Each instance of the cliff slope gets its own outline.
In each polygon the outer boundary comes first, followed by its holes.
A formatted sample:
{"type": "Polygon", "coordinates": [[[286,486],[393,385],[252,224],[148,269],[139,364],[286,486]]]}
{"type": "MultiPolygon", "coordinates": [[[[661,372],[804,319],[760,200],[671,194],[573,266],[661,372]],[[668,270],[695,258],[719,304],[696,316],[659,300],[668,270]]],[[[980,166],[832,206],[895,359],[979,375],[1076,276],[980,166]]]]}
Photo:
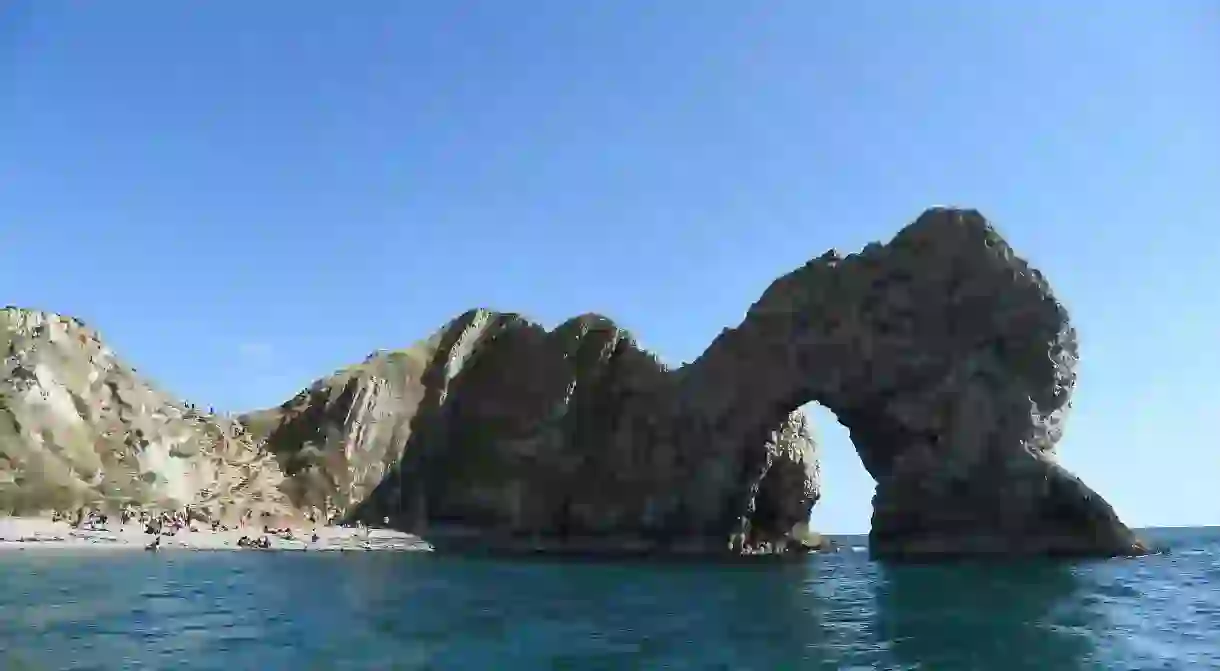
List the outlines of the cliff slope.
{"type": "Polygon", "coordinates": [[[236,515],[247,509],[280,513],[287,511],[287,498],[277,489],[282,477],[274,460],[260,449],[239,423],[200,411],[157,390],[116,357],[94,330],[73,318],[10,306],[0,311],[0,475],[0,513],[18,514],[71,509],[84,505],[112,509],[123,504],[176,508],[192,503],[222,515],[236,515]]]}

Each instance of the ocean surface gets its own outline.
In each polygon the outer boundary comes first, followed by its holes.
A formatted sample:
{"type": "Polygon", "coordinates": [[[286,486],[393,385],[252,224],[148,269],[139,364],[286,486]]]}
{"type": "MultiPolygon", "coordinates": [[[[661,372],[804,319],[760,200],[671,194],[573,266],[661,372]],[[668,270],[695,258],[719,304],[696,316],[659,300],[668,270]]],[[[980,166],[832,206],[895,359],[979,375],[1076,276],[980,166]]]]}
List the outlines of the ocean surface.
{"type": "Polygon", "coordinates": [[[1146,535],[1170,548],[1168,554],[1130,560],[890,567],[871,562],[862,551],[815,557],[796,564],[707,565],[667,563],[469,559],[415,554],[70,552],[46,550],[0,552],[0,669],[160,669],[245,671],[332,669],[752,669],[926,669],[931,670],[1220,669],[1220,528],[1150,530],[1146,535]]]}

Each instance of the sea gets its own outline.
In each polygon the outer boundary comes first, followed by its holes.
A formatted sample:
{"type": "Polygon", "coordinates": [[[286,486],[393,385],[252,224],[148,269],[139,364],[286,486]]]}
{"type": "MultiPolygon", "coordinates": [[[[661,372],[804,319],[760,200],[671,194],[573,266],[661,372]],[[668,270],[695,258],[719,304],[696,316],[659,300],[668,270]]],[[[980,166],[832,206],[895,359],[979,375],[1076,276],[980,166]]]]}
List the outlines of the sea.
{"type": "Polygon", "coordinates": [[[1220,669],[1220,528],[1149,529],[1144,534],[1169,552],[1144,558],[1066,562],[1035,561],[892,566],[871,561],[859,536],[838,538],[849,550],[792,563],[697,563],[466,558],[416,553],[131,552],[30,550],[0,552],[0,671],[87,669],[247,670],[430,669],[494,670],[599,669],[917,669],[934,671],[1220,669]]]}

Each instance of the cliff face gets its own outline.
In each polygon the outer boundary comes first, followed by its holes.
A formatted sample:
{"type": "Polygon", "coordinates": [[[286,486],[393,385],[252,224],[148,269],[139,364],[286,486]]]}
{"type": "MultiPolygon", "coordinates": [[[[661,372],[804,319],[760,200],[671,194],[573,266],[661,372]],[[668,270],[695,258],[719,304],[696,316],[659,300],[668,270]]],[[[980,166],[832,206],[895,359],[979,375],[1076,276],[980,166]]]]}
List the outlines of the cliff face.
{"type": "Polygon", "coordinates": [[[728,551],[731,533],[750,517],[754,499],[767,500],[748,540],[786,544],[793,525],[806,521],[817,496],[816,457],[802,414],[780,419],[775,434],[757,443],[760,458],[739,474],[737,489],[752,492],[729,524],[694,525],[676,486],[702,459],[696,446],[680,443],[675,377],[655,357],[639,349],[631,335],[602,316],[584,314],[549,331],[516,315],[477,310],[461,315],[433,337],[406,350],[372,355],[363,363],[318,382],[281,407],[242,417],[280,458],[289,479],[286,488],[301,505],[324,506],[376,523],[390,516],[394,524],[434,534],[476,532],[481,541],[506,548],[518,543],[561,548],[598,550],[645,549],[728,551]]]}
{"type": "Polygon", "coordinates": [[[871,535],[873,554],[892,557],[998,554],[1132,555],[1145,549],[1104,500],[1056,462],[1054,454],[1075,382],[1076,339],[1067,314],[1039,273],[1020,260],[978,212],[933,208],[890,241],[844,257],[832,251],[773,282],[736,328],[725,330],[692,364],[670,371],[606,317],[584,314],[549,331],[517,315],[473,309],[425,340],[403,351],[379,353],[317,382],[281,406],[244,415],[236,425],[189,410],[142,383],[76,321],[10,309],[0,325],[8,352],[0,388],[0,498],[11,509],[92,497],[199,502],[230,508],[258,504],[335,510],[350,519],[392,523],[435,540],[525,549],[718,553],[795,550],[820,489],[816,450],[799,407],[814,400],[832,411],[849,431],[861,462],[877,481],[871,535]]]}
{"type": "Polygon", "coordinates": [[[234,516],[247,508],[282,513],[288,500],[277,489],[281,475],[269,455],[264,454],[238,423],[198,411],[153,388],[103,344],[97,333],[78,320],[53,314],[10,307],[0,311],[0,507],[0,513],[33,513],[54,509],[67,511],[82,505],[112,507],[126,503],[171,507],[193,504],[234,516]]]}
{"type": "Polygon", "coordinates": [[[297,507],[347,513],[366,498],[385,478],[395,472],[412,429],[414,417],[424,397],[423,375],[439,348],[435,338],[406,350],[370,355],[364,362],[344,369],[311,385],[281,406],[244,415],[240,419],[276,458],[286,478],[282,489],[297,507]]]}
{"type": "MultiPolygon", "coordinates": [[[[324,435],[345,437],[314,442],[322,458],[374,465],[386,477],[370,492],[371,475],[358,488],[368,494],[351,514],[424,531],[439,524],[472,529],[483,541],[532,543],[577,548],[636,547],[663,551],[736,551],[758,543],[783,548],[818,497],[816,456],[802,418],[793,410],[815,400],[834,412],[849,430],[861,461],[876,480],[871,549],[880,556],[942,556],[951,554],[1127,554],[1144,549],[1104,500],[1054,461],[1075,380],[1076,338],[1065,310],[1042,277],[1019,258],[977,211],[930,209],[890,241],[844,258],[833,251],[776,280],[740,324],[722,333],[696,362],[670,372],[607,319],[589,314],[549,332],[516,316],[476,310],[457,319],[430,340],[398,356],[411,356],[407,378],[383,379],[376,372],[362,372],[357,383],[345,373],[315,385],[317,402],[302,396],[293,402],[295,416],[325,413],[324,435]],[[362,389],[385,389],[386,401],[358,402],[362,389]]],[[[304,447],[290,420],[268,432],[277,454],[299,453],[304,447]]],[[[336,488],[325,478],[311,480],[323,496],[336,488]]],[[[389,370],[386,355],[362,370],[389,370]]],[[[361,499],[353,490],[336,494],[348,504],[361,499]]]]}

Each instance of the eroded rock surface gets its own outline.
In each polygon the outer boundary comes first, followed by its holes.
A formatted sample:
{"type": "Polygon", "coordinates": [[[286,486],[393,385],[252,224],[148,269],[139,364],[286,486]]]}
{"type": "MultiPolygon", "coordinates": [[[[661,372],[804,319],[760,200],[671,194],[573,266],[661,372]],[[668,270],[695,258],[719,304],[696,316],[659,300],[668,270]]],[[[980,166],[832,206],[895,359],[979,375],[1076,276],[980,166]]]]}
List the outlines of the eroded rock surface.
{"type": "MultiPolygon", "coordinates": [[[[798,407],[813,400],[831,409],[850,432],[862,462],[877,481],[871,539],[874,553],[888,557],[963,554],[1130,554],[1143,548],[1106,502],[1056,463],[1053,455],[1075,380],[1076,342],[1067,314],[1039,273],[1020,259],[977,212],[934,208],[888,242],[845,257],[832,251],[774,282],[736,328],[724,331],[697,361],[672,372],[637,347],[631,336],[600,315],[583,315],[550,332],[520,317],[480,310],[467,313],[416,349],[367,361],[356,383],[346,373],[320,384],[325,402],[294,400],[299,417],[326,407],[325,432],[318,454],[360,458],[386,477],[364,498],[376,476],[340,496],[367,520],[384,518],[414,530],[466,530],[484,540],[529,547],[707,552],[792,547],[790,530],[804,520],[818,497],[817,458],[798,407]],[[361,389],[385,388],[388,421],[360,409],[361,389]],[[414,364],[406,377],[381,378],[388,356],[410,357],[414,364]]],[[[280,454],[302,449],[287,420],[268,435],[280,454]]]]}
{"type": "Polygon", "coordinates": [[[773,282],[736,328],[725,330],[695,362],[671,371],[608,318],[590,313],[548,330],[518,315],[472,309],[410,349],[379,353],[317,382],[280,407],[247,414],[228,430],[215,416],[192,414],[141,382],[79,325],[58,317],[6,311],[8,348],[0,400],[0,497],[28,502],[67,492],[208,500],[207,482],[232,482],[228,501],[260,497],[413,531],[438,544],[470,542],[499,549],[720,554],[799,551],[812,535],[804,525],[819,496],[817,454],[800,406],[814,400],[834,412],[849,432],[863,465],[877,481],[871,536],[873,554],[890,557],[1001,554],[1124,555],[1145,550],[1103,499],[1056,463],[1054,453],[1075,381],[1076,339],[1067,314],[1039,273],[1019,258],[976,211],[933,208],[889,241],[843,257],[831,251],[773,282]]]}
{"type": "MultiPolygon", "coordinates": [[[[713,463],[730,465],[743,446],[755,444],[795,406],[815,400],[832,411],[849,431],[863,464],[877,481],[870,541],[873,554],[892,556],[963,554],[1130,554],[1143,548],[1104,500],[1056,463],[1052,451],[1061,433],[1075,379],[1076,337],[1067,314],[1040,273],[1020,259],[978,212],[935,208],[924,213],[886,245],[870,245],[860,253],[843,257],[832,251],[772,283],[738,328],[726,331],[684,372],[680,394],[692,415],[719,428],[696,436],[713,463]]],[[[722,468],[702,468],[692,475],[690,497],[709,503],[732,486],[732,474],[722,468]]]]}
{"type": "Polygon", "coordinates": [[[158,390],[118,359],[93,330],[76,319],[51,313],[10,307],[0,310],[0,458],[0,514],[34,514],[52,510],[69,511],[81,506],[112,508],[126,503],[174,508],[192,504],[232,518],[247,510],[280,514],[288,510],[287,499],[278,491],[281,475],[271,456],[262,452],[239,423],[189,406],[158,390]]]}
{"type": "MultiPolygon", "coordinates": [[[[539,546],[555,550],[728,552],[734,539],[723,527],[692,527],[676,487],[702,459],[696,447],[678,440],[676,379],[656,357],[639,349],[631,335],[601,315],[583,315],[549,331],[517,315],[477,310],[462,315],[433,337],[406,350],[378,354],[317,383],[281,407],[242,417],[278,456],[289,478],[285,488],[300,505],[327,507],[376,524],[389,517],[395,525],[440,536],[478,535],[479,542],[503,548],[539,546]]],[[[747,541],[785,545],[793,523],[805,521],[816,498],[816,458],[803,416],[796,412],[768,439],[757,443],[759,460],[740,474],[740,487],[769,496],[747,541]]],[[[750,515],[753,495],[737,515],[750,515]]]]}

